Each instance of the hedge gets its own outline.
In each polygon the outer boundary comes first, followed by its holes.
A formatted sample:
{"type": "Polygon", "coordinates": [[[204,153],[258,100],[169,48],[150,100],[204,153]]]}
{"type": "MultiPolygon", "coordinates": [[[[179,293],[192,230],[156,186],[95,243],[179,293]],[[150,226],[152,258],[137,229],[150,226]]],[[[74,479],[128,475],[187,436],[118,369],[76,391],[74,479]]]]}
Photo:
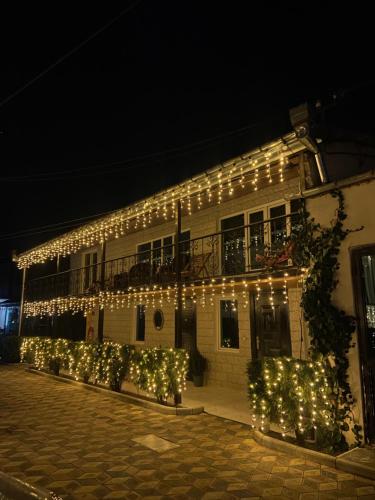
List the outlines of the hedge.
{"type": "Polygon", "coordinates": [[[65,339],[53,339],[45,337],[23,337],[20,352],[22,362],[28,362],[40,370],[49,370],[58,375],[61,367],[77,380],[108,385],[112,390],[120,391],[123,380],[128,380],[132,382],[139,388],[153,395],[159,402],[163,402],[181,393],[184,388],[188,366],[188,354],[183,349],[167,348],[151,348],[138,351],[131,345],[108,342],[100,343],[82,342],[76,342],[65,339]]]}

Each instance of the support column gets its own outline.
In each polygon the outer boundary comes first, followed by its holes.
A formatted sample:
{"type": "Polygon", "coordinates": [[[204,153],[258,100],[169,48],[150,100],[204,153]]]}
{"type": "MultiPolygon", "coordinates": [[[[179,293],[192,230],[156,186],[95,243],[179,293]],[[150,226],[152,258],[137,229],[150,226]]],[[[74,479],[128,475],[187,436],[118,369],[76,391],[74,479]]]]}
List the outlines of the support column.
{"type": "MultiPolygon", "coordinates": [[[[176,273],[177,295],[177,308],[175,312],[175,348],[182,348],[182,294],[181,271],[181,251],[180,246],[181,224],[181,203],[179,199],[177,202],[177,214],[176,212],[177,220],[175,238],[175,269],[176,273]]],[[[182,403],[181,394],[175,394],[175,405],[178,405],[182,403]]]]}
{"type": "Polygon", "coordinates": [[[20,310],[19,315],[19,319],[18,336],[21,336],[22,330],[23,315],[24,303],[25,281],[26,283],[26,268],[23,268],[22,273],[23,271],[22,280],[21,297],[20,310]]]}
{"type": "MultiPolygon", "coordinates": [[[[104,241],[101,245],[101,255],[100,278],[100,290],[102,291],[104,290],[105,282],[105,271],[106,249],[106,242],[104,241]]],[[[103,342],[104,334],[104,309],[99,308],[98,327],[98,342],[101,343],[103,342]]]]}

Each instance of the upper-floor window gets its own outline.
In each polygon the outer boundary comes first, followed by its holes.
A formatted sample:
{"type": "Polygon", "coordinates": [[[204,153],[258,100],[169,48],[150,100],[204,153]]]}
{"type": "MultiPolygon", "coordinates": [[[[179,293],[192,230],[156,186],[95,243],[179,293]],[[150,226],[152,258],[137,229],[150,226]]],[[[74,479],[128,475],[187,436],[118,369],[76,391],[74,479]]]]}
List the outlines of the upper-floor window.
{"type": "Polygon", "coordinates": [[[82,285],[83,287],[83,291],[89,290],[92,286],[96,284],[98,279],[97,260],[97,252],[90,252],[84,254],[83,261],[84,265],[83,276],[83,281],[82,285]]]}
{"type": "Polygon", "coordinates": [[[223,274],[240,274],[245,272],[245,239],[244,214],[234,216],[221,220],[222,242],[222,264],[223,274]]]}
{"type": "MultiPolygon", "coordinates": [[[[161,265],[167,265],[173,263],[174,251],[174,240],[173,236],[168,236],[161,238],[137,245],[137,261],[140,262],[152,263],[152,267],[156,269],[161,265]]],[[[190,231],[181,232],[180,239],[181,243],[180,247],[182,255],[189,255],[189,249],[190,231]]]]}
{"type": "MultiPolygon", "coordinates": [[[[223,274],[234,275],[265,267],[262,258],[266,252],[277,253],[283,249],[291,232],[293,225],[297,223],[298,219],[297,213],[300,205],[300,199],[289,202],[266,206],[241,214],[226,218],[221,221],[222,240],[222,250],[221,254],[223,274]]],[[[288,265],[288,259],[283,264],[288,265]]]]}

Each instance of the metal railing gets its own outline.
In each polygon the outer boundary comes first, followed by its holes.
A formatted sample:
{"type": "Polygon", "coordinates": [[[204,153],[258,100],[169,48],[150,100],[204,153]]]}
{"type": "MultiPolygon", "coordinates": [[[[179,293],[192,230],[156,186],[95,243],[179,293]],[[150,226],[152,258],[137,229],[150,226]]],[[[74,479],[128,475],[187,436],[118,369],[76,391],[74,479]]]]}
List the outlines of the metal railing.
{"type": "MultiPolygon", "coordinates": [[[[271,219],[229,229],[194,239],[183,241],[179,243],[181,279],[185,282],[197,282],[208,279],[261,273],[267,267],[274,265],[280,267],[292,265],[287,251],[288,241],[294,225],[298,222],[297,214],[293,213],[271,219]]],[[[93,295],[101,291],[126,291],[130,288],[149,287],[155,285],[173,285],[177,280],[175,256],[176,252],[175,244],[106,261],[104,266],[100,263],[31,280],[26,284],[25,293],[26,300],[48,300],[52,298],[68,296],[93,295]],[[104,277],[101,273],[104,268],[104,277]]]]}

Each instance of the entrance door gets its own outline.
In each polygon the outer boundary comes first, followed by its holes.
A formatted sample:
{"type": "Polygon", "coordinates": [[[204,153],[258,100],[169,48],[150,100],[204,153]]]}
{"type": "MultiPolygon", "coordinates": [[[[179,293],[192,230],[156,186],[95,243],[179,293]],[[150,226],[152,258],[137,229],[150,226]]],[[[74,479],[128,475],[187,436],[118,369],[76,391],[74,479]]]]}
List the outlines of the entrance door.
{"type": "Polygon", "coordinates": [[[185,305],[185,309],[182,309],[182,347],[188,351],[196,349],[196,305],[191,298],[186,298],[185,305]]]}
{"type": "Polygon", "coordinates": [[[375,246],[371,246],[352,251],[352,264],[354,295],[356,307],[356,313],[358,320],[358,337],[359,342],[363,397],[365,428],[365,437],[368,442],[375,443],[375,246]]]}
{"type": "Polygon", "coordinates": [[[282,291],[275,290],[273,297],[273,307],[270,303],[269,294],[261,294],[258,301],[253,295],[253,305],[252,330],[254,333],[252,336],[252,346],[253,358],[257,358],[267,356],[271,357],[286,356],[291,356],[291,341],[289,323],[289,317],[288,304],[284,304],[284,297],[282,291]]]}

